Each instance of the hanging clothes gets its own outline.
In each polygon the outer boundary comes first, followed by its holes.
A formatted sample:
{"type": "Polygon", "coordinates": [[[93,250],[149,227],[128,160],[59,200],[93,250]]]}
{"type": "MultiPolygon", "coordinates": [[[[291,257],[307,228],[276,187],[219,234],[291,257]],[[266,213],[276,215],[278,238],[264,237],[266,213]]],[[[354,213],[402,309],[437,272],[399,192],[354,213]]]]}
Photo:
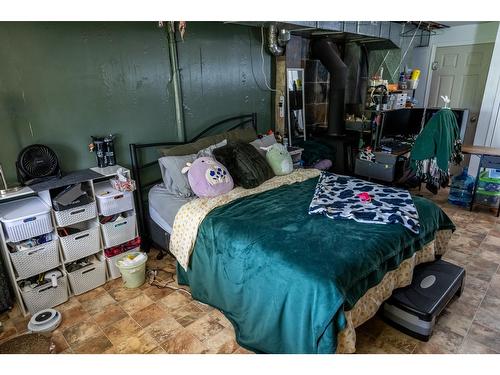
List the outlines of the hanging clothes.
{"type": "Polygon", "coordinates": [[[426,187],[433,193],[436,194],[440,187],[448,186],[449,178],[449,173],[448,168],[450,162],[459,163],[463,158],[461,151],[461,141],[459,138],[459,130],[456,117],[452,110],[448,108],[444,108],[439,111],[431,118],[417,138],[410,154],[411,166],[412,169],[420,180],[427,183],[426,187]]]}

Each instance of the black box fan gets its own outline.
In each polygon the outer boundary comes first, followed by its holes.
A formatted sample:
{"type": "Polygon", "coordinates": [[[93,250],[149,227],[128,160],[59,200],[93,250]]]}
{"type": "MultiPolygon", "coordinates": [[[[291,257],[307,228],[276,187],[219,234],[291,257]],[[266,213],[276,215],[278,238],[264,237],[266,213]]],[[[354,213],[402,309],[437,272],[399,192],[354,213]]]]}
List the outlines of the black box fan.
{"type": "Polygon", "coordinates": [[[53,150],[44,145],[35,144],[25,147],[19,154],[16,163],[17,173],[19,182],[24,185],[30,185],[48,180],[49,179],[62,177],[57,156],[53,150]]]}

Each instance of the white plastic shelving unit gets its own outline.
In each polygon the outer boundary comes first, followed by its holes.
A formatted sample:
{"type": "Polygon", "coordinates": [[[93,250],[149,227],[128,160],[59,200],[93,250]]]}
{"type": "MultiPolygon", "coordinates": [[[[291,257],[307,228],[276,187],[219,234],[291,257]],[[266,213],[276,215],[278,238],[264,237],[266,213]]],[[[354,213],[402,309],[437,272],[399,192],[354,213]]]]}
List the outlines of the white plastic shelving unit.
{"type": "MultiPolygon", "coordinates": [[[[76,236],[59,237],[57,242],[59,257],[59,262],[56,267],[62,270],[66,281],[65,286],[68,290],[68,295],[79,294],[103,284],[107,279],[116,278],[116,270],[109,270],[106,266],[106,259],[104,255],[104,244],[98,212],[91,209],[89,215],[85,216],[74,225],[82,225],[90,229],[82,233],[87,236],[80,239],[76,236]],[[96,262],[95,267],[85,267],[75,273],[79,274],[69,278],[66,265],[71,262],[85,257],[93,255],[96,262]],[[79,286],[72,291],[68,284],[73,280],[83,280],[79,286]],[[104,266],[106,273],[104,278],[99,275],[92,277],[84,271],[95,272],[102,272],[104,266]],[[79,246],[78,241],[88,241],[87,245],[79,246]],[[67,246],[64,251],[62,246],[67,246]]],[[[1,251],[17,302],[25,316],[29,312],[23,300],[22,295],[18,282],[36,275],[37,273],[30,275],[24,274],[20,278],[16,273],[11,259],[3,226],[0,222],[0,245],[1,251]]],[[[50,207],[52,207],[51,195],[51,188],[37,193],[26,187],[17,194],[0,197],[0,204],[10,201],[15,201],[31,195],[37,195],[50,207]]],[[[102,168],[91,168],[91,170],[101,175],[91,180],[81,181],[90,184],[94,205],[96,205],[96,200],[94,184],[113,178],[121,166],[117,165],[112,167],[102,168]]],[[[61,221],[61,214],[56,218],[55,212],[52,208],[51,217],[54,231],[57,235],[57,229],[65,225],[58,225],[61,221]]],[[[135,215],[135,207],[132,205],[132,210],[128,210],[129,215],[135,215]]],[[[135,235],[138,236],[137,224],[135,224],[135,235]]]]}

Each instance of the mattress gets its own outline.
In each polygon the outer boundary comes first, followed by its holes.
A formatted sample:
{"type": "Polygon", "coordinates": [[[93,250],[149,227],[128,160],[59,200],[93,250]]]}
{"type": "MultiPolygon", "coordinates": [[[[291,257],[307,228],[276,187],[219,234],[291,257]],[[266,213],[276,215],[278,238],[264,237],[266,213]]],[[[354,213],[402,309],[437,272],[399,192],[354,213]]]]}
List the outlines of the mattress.
{"type": "Polygon", "coordinates": [[[150,218],[164,230],[169,233],[171,233],[175,217],[181,206],[193,199],[192,197],[188,198],[182,197],[171,193],[161,184],[151,187],[148,196],[150,218]]]}

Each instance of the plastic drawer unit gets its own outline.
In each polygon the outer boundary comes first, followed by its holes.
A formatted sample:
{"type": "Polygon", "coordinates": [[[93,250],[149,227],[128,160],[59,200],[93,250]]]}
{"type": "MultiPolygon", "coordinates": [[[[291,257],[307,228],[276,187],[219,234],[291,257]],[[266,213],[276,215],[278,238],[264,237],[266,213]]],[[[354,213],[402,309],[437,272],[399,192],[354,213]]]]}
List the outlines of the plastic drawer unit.
{"type": "Polygon", "coordinates": [[[79,295],[103,285],[106,281],[105,263],[103,257],[97,255],[93,257],[91,264],[74,271],[68,273],[69,282],[72,290],[75,295],[79,295]]]}
{"type": "Polygon", "coordinates": [[[33,247],[28,249],[12,252],[9,254],[15,269],[19,278],[27,278],[54,268],[58,266],[60,262],[59,257],[59,248],[58,244],[59,242],[57,236],[53,236],[55,237],[50,241],[33,247]]]}
{"type": "Polygon", "coordinates": [[[96,184],[94,186],[99,215],[109,216],[134,209],[133,200],[133,196],[132,192],[122,192],[114,189],[108,181],[104,181],[96,184]]]}
{"type": "Polygon", "coordinates": [[[87,223],[82,223],[78,225],[82,230],[76,233],[65,236],[61,236],[60,239],[64,259],[67,263],[96,253],[100,251],[100,244],[99,227],[97,224],[87,223]]]}
{"type": "Polygon", "coordinates": [[[61,270],[61,276],[57,280],[57,284],[54,286],[50,281],[42,285],[32,288],[21,289],[20,293],[27,308],[30,313],[33,314],[41,310],[54,307],[67,301],[69,296],[68,291],[67,275],[61,270]]]}
{"type": "Polygon", "coordinates": [[[57,225],[62,227],[85,221],[97,217],[97,210],[95,201],[91,203],[79,206],[75,208],[64,210],[58,211],[54,211],[54,215],[56,220],[57,225]]]}
{"type": "Polygon", "coordinates": [[[7,238],[11,242],[19,242],[34,237],[52,232],[53,228],[50,214],[51,210],[39,197],[31,197],[6,203],[0,205],[0,221],[2,222],[7,238]]]}
{"type": "Polygon", "coordinates": [[[132,240],[136,237],[136,215],[130,211],[126,216],[118,218],[117,220],[103,224],[101,224],[102,234],[105,248],[109,248],[126,242],[132,240]]]}

